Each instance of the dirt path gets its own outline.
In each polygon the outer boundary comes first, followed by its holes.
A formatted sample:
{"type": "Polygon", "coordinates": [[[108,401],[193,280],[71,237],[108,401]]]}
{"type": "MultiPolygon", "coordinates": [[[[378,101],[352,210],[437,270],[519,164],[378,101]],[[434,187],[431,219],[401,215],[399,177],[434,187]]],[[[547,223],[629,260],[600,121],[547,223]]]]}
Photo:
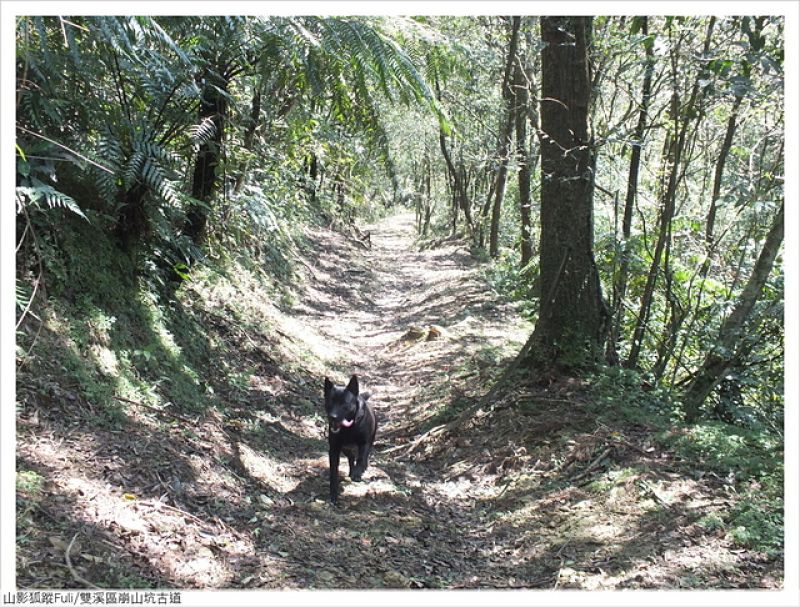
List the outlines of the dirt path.
{"type": "MultiPolygon", "coordinates": [[[[480,269],[462,246],[444,246],[419,253],[414,246],[414,216],[404,213],[371,227],[371,249],[349,259],[343,268],[341,242],[325,243],[315,269],[316,277],[307,301],[326,303],[322,306],[307,303],[298,307],[308,327],[325,341],[342,371],[334,380],[343,383],[351,372],[358,373],[365,388],[371,392],[380,424],[376,452],[362,484],[345,481],[339,509],[325,504],[327,464],[326,453],[307,463],[302,473],[313,472],[304,484],[314,496],[302,495],[303,506],[295,507],[285,526],[299,531],[317,527],[315,534],[298,533],[303,558],[298,564],[296,583],[338,587],[452,587],[486,585],[515,585],[520,567],[507,565],[507,556],[487,546],[496,539],[481,503],[502,488],[482,485],[473,479],[443,474],[442,461],[422,456],[423,438],[435,435],[463,388],[458,383],[481,381],[472,367],[493,364],[512,353],[526,337],[530,327],[516,316],[512,307],[500,304],[477,274],[480,269]],[[347,562],[350,575],[334,564],[347,562]]],[[[331,238],[331,234],[319,232],[317,238],[331,238]]]]}
{"type": "MultiPolygon", "coordinates": [[[[490,363],[500,350],[509,355],[531,327],[516,316],[511,306],[499,304],[496,297],[478,276],[479,267],[462,246],[444,246],[421,252],[415,248],[414,215],[402,214],[371,227],[371,250],[354,258],[342,259],[339,241],[322,248],[332,253],[332,257],[323,254],[317,265],[328,271],[311,289],[311,299],[329,303],[322,311],[305,306],[297,308],[304,314],[303,319],[336,350],[341,372],[340,383],[350,371],[362,375],[373,392],[381,419],[381,441],[394,443],[417,433],[438,406],[436,389],[463,370],[472,357],[484,354],[490,363]],[[415,332],[418,328],[424,332],[420,337],[415,332]],[[430,326],[436,327],[429,338],[430,326]]],[[[332,234],[322,232],[317,237],[330,239],[332,234]]]]}

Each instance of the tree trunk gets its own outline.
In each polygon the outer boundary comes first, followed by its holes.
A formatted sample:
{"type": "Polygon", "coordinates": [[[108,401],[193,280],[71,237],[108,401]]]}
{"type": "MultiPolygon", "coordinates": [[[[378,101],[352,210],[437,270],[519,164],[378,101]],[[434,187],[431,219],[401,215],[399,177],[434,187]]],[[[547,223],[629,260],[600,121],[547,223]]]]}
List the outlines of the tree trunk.
{"type": "MultiPolygon", "coordinates": [[[[445,161],[451,189],[453,206],[452,229],[452,234],[455,235],[457,228],[457,219],[459,209],[463,210],[468,228],[472,233],[473,225],[469,202],[464,185],[459,178],[459,174],[454,164],[446,144],[446,135],[441,125],[439,128],[439,143],[442,154],[445,161]]],[[[437,100],[441,102],[441,90],[439,82],[438,75],[434,75],[434,82],[437,100]]]]}
{"type": "Polygon", "coordinates": [[[529,102],[528,87],[528,82],[522,67],[522,57],[516,64],[514,83],[515,99],[516,145],[517,159],[519,167],[518,178],[519,204],[521,221],[520,232],[520,267],[525,268],[531,261],[533,254],[531,227],[531,191],[530,187],[531,171],[531,159],[528,152],[527,115],[529,102]]]}
{"type": "MultiPolygon", "coordinates": [[[[697,274],[699,282],[690,324],[684,334],[684,338],[676,356],[681,359],[689,338],[694,328],[703,299],[706,278],[710,269],[712,256],[716,246],[715,239],[716,209],[721,190],[722,179],[726,162],[729,155],[737,125],[736,121],[743,97],[736,94],[734,101],[722,145],[717,155],[711,200],[706,218],[705,235],[705,257],[697,274]]],[[[672,378],[673,384],[677,373],[678,367],[676,365],[672,378]]]]}
{"type": "Polygon", "coordinates": [[[706,277],[710,264],[710,256],[714,246],[714,236],[717,205],[721,190],[722,178],[726,162],[729,155],[737,125],[738,111],[743,100],[742,96],[736,94],[727,125],[725,136],[716,162],[711,202],[707,213],[705,231],[706,255],[701,273],[702,278],[706,277]]]}
{"type": "Polygon", "coordinates": [[[191,192],[191,196],[200,203],[191,204],[187,213],[183,233],[191,238],[195,244],[201,245],[205,239],[209,207],[219,182],[219,176],[215,173],[220,161],[227,105],[225,97],[221,91],[226,91],[228,83],[224,76],[208,76],[210,81],[203,89],[199,111],[199,121],[211,118],[216,129],[210,140],[200,145],[195,164],[191,192]]]}
{"type": "MultiPolygon", "coordinates": [[[[672,44],[671,49],[673,88],[670,111],[673,122],[673,132],[667,138],[664,169],[668,176],[666,185],[662,185],[661,206],[659,221],[659,231],[651,265],[645,286],[631,344],[631,350],[625,366],[632,368],[637,366],[645,331],[647,327],[657,279],[664,251],[667,246],[667,240],[671,232],[671,223],[674,216],[679,172],[685,148],[689,123],[695,110],[703,71],[699,72],[695,80],[687,103],[681,112],[678,90],[678,70],[676,49],[672,44]]],[[[713,16],[709,21],[704,46],[704,55],[708,54],[712,34],[715,21],[713,16]]]]}
{"type": "Polygon", "coordinates": [[[456,234],[459,205],[458,200],[459,196],[458,189],[458,177],[447,147],[446,142],[445,134],[440,126],[439,135],[439,143],[442,154],[445,161],[447,171],[448,181],[450,185],[452,201],[452,218],[451,231],[453,235],[456,234]]]}
{"type": "MultiPolygon", "coordinates": [[[[642,89],[642,94],[637,124],[633,136],[622,227],[622,242],[620,266],[615,278],[613,288],[612,307],[614,320],[609,338],[607,358],[610,363],[617,364],[618,360],[617,348],[620,337],[622,320],[624,314],[623,303],[626,295],[630,260],[629,240],[631,235],[633,210],[638,191],[638,183],[642,149],[644,142],[644,135],[647,123],[651,94],[652,78],[654,70],[654,44],[650,38],[644,42],[646,59],[642,89]]],[[[648,36],[648,17],[642,17],[641,33],[648,36]]]]}
{"type": "Polygon", "coordinates": [[[664,251],[664,261],[663,265],[664,279],[664,290],[667,303],[665,314],[664,325],[661,342],[657,350],[657,357],[652,369],[654,381],[659,382],[665,373],[666,367],[674,352],[680,328],[686,316],[686,311],[673,287],[674,275],[671,264],[672,227],[670,223],[664,251]]]}
{"type": "Polygon", "coordinates": [[[149,222],[144,205],[147,188],[141,182],[137,182],[121,196],[122,203],[119,217],[116,227],[116,233],[124,251],[131,252],[145,240],[149,231],[149,222]]]}
{"type": "Polygon", "coordinates": [[[433,203],[431,193],[432,169],[430,159],[426,151],[425,175],[424,179],[425,193],[424,214],[422,232],[422,236],[426,237],[428,232],[433,208],[433,203]]]}
{"type": "Polygon", "coordinates": [[[733,311],[722,323],[717,341],[709,352],[684,394],[683,407],[687,421],[692,422],[700,416],[701,408],[707,397],[723,377],[730,366],[735,359],[741,344],[744,326],[750,315],[772,270],[774,263],[783,240],[784,226],[784,209],[782,205],[768,234],[758,259],[733,311]]]}
{"type": "Polygon", "coordinates": [[[562,372],[592,364],[601,356],[608,314],[603,298],[593,252],[593,213],[594,161],[588,122],[591,83],[587,50],[591,40],[592,17],[541,17],[542,38],[546,45],[542,51],[541,162],[541,243],[540,247],[541,297],[539,317],[533,334],[520,356],[525,358],[536,373],[562,372]]]}
{"type": "Polygon", "coordinates": [[[497,257],[499,250],[499,226],[507,175],[510,141],[513,131],[515,119],[513,80],[514,65],[518,60],[517,53],[521,16],[513,16],[507,58],[503,81],[502,95],[506,105],[505,112],[499,139],[497,159],[498,165],[494,190],[494,200],[491,212],[489,250],[491,257],[497,257]]]}
{"type": "Polygon", "coordinates": [[[514,65],[517,60],[517,48],[519,44],[519,29],[522,17],[511,17],[511,33],[508,43],[508,54],[506,58],[506,65],[503,77],[502,92],[506,107],[500,128],[500,132],[497,144],[497,170],[493,190],[494,200],[491,208],[492,216],[489,228],[489,255],[497,258],[499,242],[500,222],[500,213],[503,203],[503,196],[506,190],[506,180],[508,173],[509,148],[514,127],[514,100],[513,81],[514,65]]]}
{"type": "Polygon", "coordinates": [[[309,164],[309,168],[307,190],[309,201],[312,205],[316,205],[316,199],[317,189],[319,186],[317,182],[319,175],[319,163],[317,155],[313,151],[310,155],[309,164]]]}

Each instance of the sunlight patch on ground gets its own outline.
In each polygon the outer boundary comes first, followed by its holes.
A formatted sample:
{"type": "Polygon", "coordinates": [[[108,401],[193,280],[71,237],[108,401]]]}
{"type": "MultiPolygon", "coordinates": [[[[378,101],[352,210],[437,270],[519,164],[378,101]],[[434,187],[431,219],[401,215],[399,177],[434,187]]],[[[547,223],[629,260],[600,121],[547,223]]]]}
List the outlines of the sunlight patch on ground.
{"type": "Polygon", "coordinates": [[[495,497],[500,490],[497,486],[487,482],[479,482],[463,477],[457,479],[439,482],[427,483],[426,490],[435,494],[442,499],[452,501],[467,500],[472,501],[476,499],[489,499],[495,497]]]}
{"type": "MultiPolygon", "coordinates": [[[[259,423],[268,428],[272,426],[283,428],[285,432],[306,438],[313,439],[318,439],[324,436],[325,431],[322,422],[321,416],[323,412],[322,399],[320,396],[320,403],[311,403],[312,406],[317,407],[317,411],[318,415],[294,416],[283,416],[275,415],[265,411],[260,412],[256,416],[259,423]]],[[[293,395],[292,398],[298,398],[293,395]]]]}
{"type": "Polygon", "coordinates": [[[92,344],[89,349],[92,356],[97,365],[99,371],[110,376],[116,376],[120,375],[116,353],[109,348],[98,344],[92,344]]]}
{"type": "Polygon", "coordinates": [[[364,497],[374,495],[394,495],[402,493],[394,482],[386,476],[375,477],[375,470],[368,469],[362,482],[353,482],[348,479],[343,483],[344,495],[364,497]]]}
{"type": "Polygon", "coordinates": [[[328,337],[318,333],[306,322],[299,318],[284,315],[281,319],[281,330],[285,333],[292,336],[296,340],[300,340],[305,348],[312,357],[321,361],[327,364],[331,364],[340,357],[340,350],[338,345],[328,337]]]}
{"type": "Polygon", "coordinates": [[[606,521],[602,522],[598,522],[584,529],[587,536],[602,542],[611,542],[621,536],[625,530],[621,526],[611,522],[606,521]]]}
{"type": "Polygon", "coordinates": [[[257,451],[243,443],[237,443],[242,465],[249,475],[273,489],[281,493],[287,493],[295,489],[300,482],[296,479],[287,474],[287,467],[277,462],[263,451],[257,451]]]}
{"type": "MultiPolygon", "coordinates": [[[[234,541],[232,537],[223,537],[211,531],[195,530],[187,533],[187,526],[203,525],[203,521],[194,517],[190,520],[185,512],[155,498],[140,494],[140,488],[109,483],[105,478],[89,478],[70,463],[78,444],[57,443],[42,437],[37,446],[36,455],[38,460],[46,463],[59,461],[61,475],[53,481],[60,497],[68,500],[71,505],[70,517],[126,536],[141,557],[156,565],[177,584],[185,586],[222,586],[232,578],[232,571],[228,563],[230,554],[245,554],[252,550],[252,546],[245,546],[240,538],[234,541]]],[[[109,567],[114,564],[97,555],[98,551],[93,536],[77,533],[71,552],[72,561],[79,570],[88,563],[100,563],[109,567]]],[[[65,550],[71,538],[53,536],[52,544],[65,550]]],[[[92,451],[92,441],[80,445],[80,451],[92,451]]],[[[105,465],[106,474],[114,470],[105,465]]]]}
{"type": "MultiPolygon", "coordinates": [[[[348,477],[349,469],[346,457],[342,456],[339,469],[340,485],[345,496],[363,497],[372,495],[393,494],[401,494],[405,493],[378,464],[372,461],[363,476],[363,482],[353,482],[348,477]]],[[[310,478],[318,480],[317,486],[319,490],[314,494],[317,500],[328,500],[329,465],[327,453],[321,457],[312,459],[308,458],[300,459],[295,462],[293,468],[297,471],[302,471],[302,477],[301,482],[310,478]]],[[[419,485],[419,481],[412,480],[406,484],[410,486],[419,485]]]]}

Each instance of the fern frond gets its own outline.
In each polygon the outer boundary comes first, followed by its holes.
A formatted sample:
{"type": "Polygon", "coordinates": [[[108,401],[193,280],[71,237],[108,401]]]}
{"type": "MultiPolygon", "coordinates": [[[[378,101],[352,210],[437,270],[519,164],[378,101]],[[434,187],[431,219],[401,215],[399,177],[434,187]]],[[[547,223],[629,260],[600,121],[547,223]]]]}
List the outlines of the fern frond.
{"type": "Polygon", "coordinates": [[[178,205],[179,199],[175,190],[171,183],[167,178],[164,169],[157,164],[153,158],[147,158],[144,163],[142,171],[142,178],[144,183],[151,189],[159,194],[163,199],[171,204],[178,205]]]}
{"type": "Polygon", "coordinates": [[[190,126],[189,131],[190,138],[195,145],[201,145],[211,140],[214,136],[217,129],[213,117],[210,116],[203,119],[203,121],[198,124],[190,126]]]}
{"type": "Polygon", "coordinates": [[[43,200],[50,209],[57,208],[65,208],[85,219],[89,221],[73,198],[56,190],[51,186],[43,183],[37,179],[33,178],[31,186],[17,186],[15,193],[18,214],[25,208],[32,206],[38,208],[43,200]]]}
{"type": "Polygon", "coordinates": [[[142,170],[147,155],[141,150],[136,150],[131,156],[122,172],[123,184],[124,189],[130,189],[134,185],[142,170]]]}
{"type": "Polygon", "coordinates": [[[134,150],[138,152],[142,152],[147,158],[154,158],[162,161],[166,163],[179,163],[181,160],[180,156],[176,153],[169,150],[164,147],[149,141],[135,143],[134,150]]]}

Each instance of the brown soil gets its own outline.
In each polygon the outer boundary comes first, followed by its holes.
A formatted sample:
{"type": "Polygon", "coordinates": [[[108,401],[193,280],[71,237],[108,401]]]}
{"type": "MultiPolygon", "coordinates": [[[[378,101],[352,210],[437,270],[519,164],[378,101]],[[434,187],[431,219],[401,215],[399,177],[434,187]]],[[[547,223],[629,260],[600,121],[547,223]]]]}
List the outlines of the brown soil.
{"type": "Polygon", "coordinates": [[[265,323],[260,331],[247,332],[208,312],[209,329],[231,346],[233,359],[251,365],[248,399],[228,402],[224,408],[193,415],[179,408],[169,413],[129,404],[127,422],[119,429],[83,423],[88,406],[65,385],[48,399],[26,401],[18,418],[18,469],[34,470],[46,480],[42,488],[19,491],[17,578],[19,587],[304,588],[781,588],[782,562],[733,546],[723,532],[697,523],[702,517],[731,507],[724,479],[689,474],[672,455],[652,445],[646,427],[609,428],[594,421],[581,380],[563,380],[547,387],[506,386],[490,393],[491,383],[532,329],[481,280],[481,267],[456,240],[422,252],[413,246],[413,215],[397,215],[372,227],[370,249],[335,231],[310,231],[316,246],[299,302],[288,313],[260,308],[265,323]],[[339,508],[327,503],[327,454],[321,395],[325,373],[341,384],[354,372],[371,396],[380,422],[376,452],[361,484],[344,479],[339,508]]]}

